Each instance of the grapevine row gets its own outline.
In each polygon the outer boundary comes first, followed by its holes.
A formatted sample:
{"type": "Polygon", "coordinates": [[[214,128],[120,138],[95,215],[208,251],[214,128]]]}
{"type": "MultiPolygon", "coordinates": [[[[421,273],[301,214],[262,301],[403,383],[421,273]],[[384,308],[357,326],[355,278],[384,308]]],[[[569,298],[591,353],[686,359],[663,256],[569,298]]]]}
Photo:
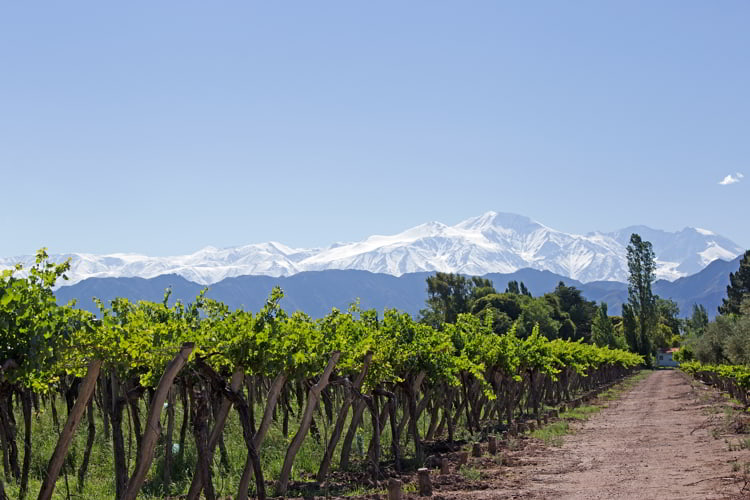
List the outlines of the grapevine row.
{"type": "Polygon", "coordinates": [[[730,394],[731,396],[744,404],[746,408],[750,406],[750,398],[748,398],[748,392],[750,389],[750,367],[743,365],[735,365],[721,364],[717,365],[709,364],[703,364],[697,361],[687,361],[680,364],[680,369],[686,373],[704,382],[730,394]]]}
{"type": "Polygon", "coordinates": [[[466,313],[438,330],[396,310],[362,310],[355,304],[346,311],[334,310],[318,321],[300,312],[289,314],[279,306],[283,293],[276,287],[260,311],[230,310],[226,305],[199,294],[194,303],[169,305],[169,292],[161,303],[116,299],[109,304],[98,302],[99,316],[55,302],[52,287],[68,268],[66,264],[50,264],[41,250],[34,268],[2,272],[0,294],[0,432],[5,482],[17,482],[21,499],[27,495],[33,446],[32,412],[49,408],[57,422],[55,399],[61,397],[69,410],[58,443],[44,473],[38,499],[51,499],[60,469],[77,465],[78,487],[83,491],[97,431],[103,433],[112,446],[115,499],[135,499],[146,481],[161,484],[163,494],[173,494],[174,463],[183,461],[186,447],[194,446],[196,457],[187,499],[215,498],[212,470],[216,448],[225,462],[225,426],[233,410],[240,424],[247,453],[235,498],[266,497],[263,457],[270,428],[277,427],[288,438],[281,470],[272,478],[276,495],[288,492],[294,461],[306,439],[319,439],[321,424],[332,429],[316,475],[319,482],[326,482],[332,469],[350,470],[354,440],[363,431],[369,438],[364,466],[375,481],[383,475],[384,462],[399,472],[409,463],[425,464],[425,442],[441,438],[452,442],[461,428],[471,433],[499,432],[524,419],[540,419],[545,409],[626,376],[644,361],[639,355],[565,340],[547,340],[536,327],[530,336],[520,339],[513,328],[500,336],[492,330],[492,317],[478,318],[466,313]],[[67,450],[82,416],[88,416],[87,443],[81,462],[73,465],[67,450]],[[14,415],[18,407],[23,417],[23,461],[17,442],[19,435],[14,415]],[[125,443],[126,434],[135,436],[135,461],[125,443]],[[155,478],[152,467],[157,453],[163,475],[155,478]],[[386,433],[391,446],[385,452],[381,444],[386,433]]]}

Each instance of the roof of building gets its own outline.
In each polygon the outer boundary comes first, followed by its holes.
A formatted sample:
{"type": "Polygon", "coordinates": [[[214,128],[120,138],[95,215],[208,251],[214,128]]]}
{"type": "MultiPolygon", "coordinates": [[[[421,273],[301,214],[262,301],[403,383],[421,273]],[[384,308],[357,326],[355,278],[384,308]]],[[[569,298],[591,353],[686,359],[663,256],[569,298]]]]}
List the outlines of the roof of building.
{"type": "Polygon", "coordinates": [[[661,353],[668,354],[666,353],[672,354],[680,350],[680,348],[678,347],[671,347],[673,348],[659,349],[660,354],[661,353]]]}

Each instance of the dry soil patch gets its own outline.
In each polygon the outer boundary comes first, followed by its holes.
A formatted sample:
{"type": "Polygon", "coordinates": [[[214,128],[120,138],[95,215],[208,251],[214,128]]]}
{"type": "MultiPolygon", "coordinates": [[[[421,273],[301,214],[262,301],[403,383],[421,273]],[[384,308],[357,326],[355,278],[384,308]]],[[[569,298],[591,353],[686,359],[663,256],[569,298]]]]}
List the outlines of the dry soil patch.
{"type": "Polygon", "coordinates": [[[730,426],[721,427],[726,416],[722,409],[728,402],[708,388],[692,387],[690,379],[679,371],[654,371],[649,376],[587,421],[577,426],[573,434],[566,436],[562,447],[529,447],[520,454],[518,467],[487,469],[486,476],[492,487],[483,491],[448,493],[444,498],[591,499],[693,499],[750,498],[740,469],[750,460],[750,451],[744,449],[730,450],[730,446],[745,437],[726,433],[732,431],[730,426]]]}

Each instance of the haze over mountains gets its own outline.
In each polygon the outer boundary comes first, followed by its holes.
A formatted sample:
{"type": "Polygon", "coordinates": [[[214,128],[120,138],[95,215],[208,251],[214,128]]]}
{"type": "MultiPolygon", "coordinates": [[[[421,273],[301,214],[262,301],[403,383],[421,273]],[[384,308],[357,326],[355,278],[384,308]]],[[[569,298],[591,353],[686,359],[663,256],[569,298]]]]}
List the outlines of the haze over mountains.
{"type": "MultiPolygon", "coordinates": [[[[695,274],[717,259],[732,260],[744,250],[728,239],[705,229],[687,228],[677,232],[660,231],[643,226],[633,226],[610,233],[592,232],[585,235],[571,234],[555,230],[521,215],[506,213],[489,212],[451,226],[436,222],[429,222],[390,236],[371,236],[362,241],[332,245],[326,248],[294,249],[275,241],[223,249],[208,247],[190,255],[169,257],[152,257],[134,254],[97,255],[80,253],[51,256],[56,261],[72,258],[68,286],[89,278],[120,277],[152,278],[168,274],[175,274],[199,285],[215,284],[226,278],[253,275],[277,277],[291,276],[308,271],[341,270],[358,270],[397,276],[406,274],[438,271],[477,275],[496,273],[510,274],[527,268],[554,273],[581,283],[627,280],[626,248],[631,233],[636,232],[652,243],[657,259],[657,278],[673,280],[695,274]]],[[[19,261],[26,266],[33,264],[33,256],[0,258],[0,268],[9,268],[19,261]]]]}

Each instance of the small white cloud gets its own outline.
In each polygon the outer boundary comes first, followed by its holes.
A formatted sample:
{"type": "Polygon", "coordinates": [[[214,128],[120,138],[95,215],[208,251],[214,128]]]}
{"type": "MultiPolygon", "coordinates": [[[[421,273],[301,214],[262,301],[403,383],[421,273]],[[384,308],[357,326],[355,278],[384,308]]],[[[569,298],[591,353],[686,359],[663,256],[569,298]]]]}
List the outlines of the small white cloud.
{"type": "Polygon", "coordinates": [[[740,182],[744,177],[743,173],[737,172],[734,175],[730,174],[723,178],[719,183],[721,185],[728,185],[740,182]]]}

